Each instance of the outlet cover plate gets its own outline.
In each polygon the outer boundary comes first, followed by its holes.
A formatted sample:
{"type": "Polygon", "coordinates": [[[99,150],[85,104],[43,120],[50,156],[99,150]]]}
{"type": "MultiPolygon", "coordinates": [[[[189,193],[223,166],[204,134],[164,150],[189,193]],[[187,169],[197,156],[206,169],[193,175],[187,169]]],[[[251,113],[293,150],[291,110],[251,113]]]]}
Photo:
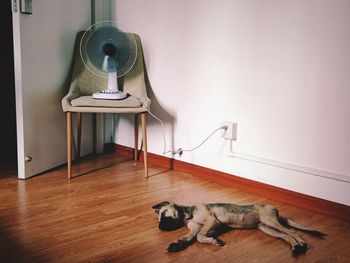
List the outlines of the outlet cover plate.
{"type": "Polygon", "coordinates": [[[224,139],[229,140],[237,140],[237,123],[231,122],[225,122],[227,121],[223,122],[223,126],[227,126],[228,127],[226,131],[223,134],[224,139]]]}

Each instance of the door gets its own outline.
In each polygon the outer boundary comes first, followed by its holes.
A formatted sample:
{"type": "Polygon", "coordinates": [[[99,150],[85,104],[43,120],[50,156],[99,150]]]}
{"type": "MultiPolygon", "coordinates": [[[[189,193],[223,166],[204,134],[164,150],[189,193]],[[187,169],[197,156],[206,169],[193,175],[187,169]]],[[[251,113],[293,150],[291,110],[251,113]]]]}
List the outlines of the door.
{"type": "Polygon", "coordinates": [[[12,0],[12,9],[15,76],[17,139],[18,177],[24,179],[50,169],[66,162],[66,124],[65,115],[62,111],[61,100],[68,90],[70,79],[70,70],[76,33],[90,26],[91,12],[91,0],[65,0],[55,1],[39,0],[33,1],[32,14],[21,13],[19,5],[21,1],[17,0],[12,0]]]}

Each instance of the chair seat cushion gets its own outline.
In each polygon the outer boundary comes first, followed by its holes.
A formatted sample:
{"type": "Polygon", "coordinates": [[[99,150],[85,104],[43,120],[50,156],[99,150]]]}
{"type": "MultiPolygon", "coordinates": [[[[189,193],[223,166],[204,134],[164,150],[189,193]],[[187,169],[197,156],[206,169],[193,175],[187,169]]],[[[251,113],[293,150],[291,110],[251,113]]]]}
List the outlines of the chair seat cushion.
{"type": "Polygon", "coordinates": [[[71,105],[75,107],[98,107],[119,108],[138,108],[142,106],[140,102],[136,97],[132,96],[128,96],[127,98],[120,100],[113,100],[95,99],[91,97],[93,96],[81,96],[71,101],[71,105]]]}

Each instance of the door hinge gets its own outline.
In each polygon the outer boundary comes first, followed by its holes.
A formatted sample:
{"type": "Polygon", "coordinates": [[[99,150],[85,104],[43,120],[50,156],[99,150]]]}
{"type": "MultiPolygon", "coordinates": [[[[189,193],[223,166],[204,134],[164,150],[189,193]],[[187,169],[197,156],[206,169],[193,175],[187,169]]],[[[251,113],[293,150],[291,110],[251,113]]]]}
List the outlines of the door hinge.
{"type": "Polygon", "coordinates": [[[12,11],[14,12],[18,12],[19,4],[18,5],[18,0],[12,0],[12,11]]]}

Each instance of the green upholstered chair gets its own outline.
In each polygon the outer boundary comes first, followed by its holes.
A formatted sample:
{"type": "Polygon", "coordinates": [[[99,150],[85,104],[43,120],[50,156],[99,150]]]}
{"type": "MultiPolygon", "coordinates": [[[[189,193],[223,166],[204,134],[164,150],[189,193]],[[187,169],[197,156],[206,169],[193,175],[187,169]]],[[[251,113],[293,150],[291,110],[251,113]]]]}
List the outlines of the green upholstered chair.
{"type": "Polygon", "coordinates": [[[139,115],[141,119],[144,159],[145,173],[145,177],[148,177],[147,153],[147,132],[146,128],[147,122],[147,111],[150,107],[151,102],[147,95],[147,90],[145,78],[144,61],[142,47],[140,37],[134,33],[133,35],[137,43],[137,59],[132,69],[125,75],[118,79],[118,88],[129,95],[126,99],[120,100],[97,100],[92,98],[92,93],[105,89],[107,85],[107,80],[96,76],[85,67],[80,56],[80,42],[83,32],[79,32],[77,35],[74,52],[74,56],[72,78],[68,94],[62,100],[63,111],[67,113],[67,158],[68,178],[72,178],[72,113],[77,113],[77,158],[80,154],[81,136],[81,125],[82,113],[93,113],[94,118],[96,118],[96,113],[133,114],[135,127],[134,132],[135,147],[134,152],[134,159],[138,160],[138,131],[139,115]]]}

